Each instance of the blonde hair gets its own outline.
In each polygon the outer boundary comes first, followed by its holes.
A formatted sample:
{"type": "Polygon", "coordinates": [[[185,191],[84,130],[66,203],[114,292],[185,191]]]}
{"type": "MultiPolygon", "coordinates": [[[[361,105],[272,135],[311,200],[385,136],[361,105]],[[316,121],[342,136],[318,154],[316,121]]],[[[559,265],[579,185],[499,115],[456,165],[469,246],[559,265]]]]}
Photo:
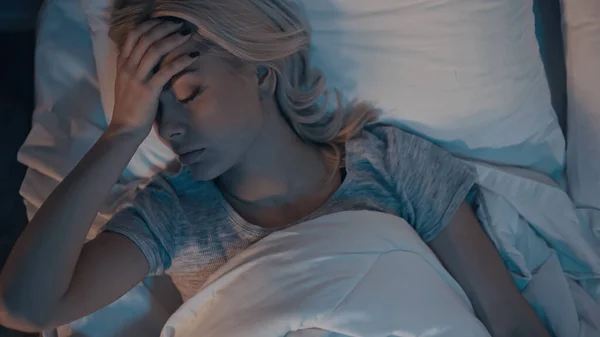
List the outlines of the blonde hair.
{"type": "Polygon", "coordinates": [[[116,0],[112,15],[110,36],[121,47],[128,32],[136,25],[151,18],[162,17],[173,17],[181,19],[195,25],[193,38],[207,46],[207,52],[217,54],[221,57],[228,58],[235,64],[252,64],[271,68],[276,75],[277,82],[275,90],[276,99],[285,118],[301,139],[320,145],[326,145],[330,151],[324,151],[329,158],[335,160],[339,164],[344,154],[344,144],[360,132],[366,124],[376,121],[378,112],[368,103],[355,101],[343,107],[340,97],[337,91],[338,105],[333,113],[327,113],[327,94],[324,75],[318,70],[310,68],[310,47],[311,35],[310,26],[305,17],[299,13],[294,3],[287,0],[116,0]]]}

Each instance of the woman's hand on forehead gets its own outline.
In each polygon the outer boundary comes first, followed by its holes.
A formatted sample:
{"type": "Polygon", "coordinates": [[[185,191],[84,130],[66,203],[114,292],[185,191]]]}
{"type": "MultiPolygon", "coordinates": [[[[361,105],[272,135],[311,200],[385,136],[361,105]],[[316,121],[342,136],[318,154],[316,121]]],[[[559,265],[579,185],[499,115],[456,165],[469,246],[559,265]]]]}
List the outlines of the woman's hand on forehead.
{"type": "Polygon", "coordinates": [[[188,39],[187,41],[180,45],[175,48],[166,54],[162,56],[157,66],[157,70],[158,70],[178,57],[178,56],[195,52],[198,52],[197,48],[195,48],[196,44],[192,39],[188,39]]]}
{"type": "Polygon", "coordinates": [[[150,20],[141,24],[130,32],[118,60],[118,69],[115,87],[115,103],[111,127],[132,130],[145,136],[150,132],[157,112],[159,96],[166,84],[176,75],[193,63],[200,54],[184,46],[191,35],[191,30],[182,28],[183,24],[156,20],[150,20]]]}
{"type": "MultiPolygon", "coordinates": [[[[164,55],[157,66],[157,70],[165,64],[167,64],[178,56],[183,54],[187,54],[201,51],[196,48],[194,48],[197,43],[193,39],[189,39],[182,44],[178,46],[164,55]]],[[[196,28],[194,25],[180,18],[171,16],[163,16],[150,19],[146,22],[159,22],[163,23],[179,25],[180,26],[179,30],[172,34],[176,34],[178,33],[185,36],[191,36],[196,28]]]]}

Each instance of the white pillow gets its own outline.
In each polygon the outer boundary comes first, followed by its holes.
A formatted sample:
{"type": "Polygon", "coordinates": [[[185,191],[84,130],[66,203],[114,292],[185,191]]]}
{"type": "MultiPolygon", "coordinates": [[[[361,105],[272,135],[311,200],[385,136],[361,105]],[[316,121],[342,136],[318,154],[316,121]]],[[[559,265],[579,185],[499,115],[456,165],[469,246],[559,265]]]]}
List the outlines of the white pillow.
{"type": "Polygon", "coordinates": [[[327,76],[330,88],[339,87],[346,96],[374,101],[383,111],[385,119],[397,122],[457,153],[470,157],[489,161],[528,167],[556,176],[561,175],[564,155],[564,139],[551,104],[550,95],[535,33],[532,0],[440,0],[424,1],[302,0],[313,28],[314,65],[322,69],[327,76]]]}
{"type": "Polygon", "coordinates": [[[567,92],[568,98],[567,125],[568,129],[567,174],[569,184],[570,194],[575,204],[580,208],[596,209],[597,222],[600,226],[600,2],[596,0],[562,0],[567,77],[567,92]]]}
{"type": "MultiPolygon", "coordinates": [[[[314,65],[320,67],[328,77],[330,88],[339,88],[346,97],[370,100],[382,108],[386,120],[397,122],[459,154],[484,160],[527,167],[558,177],[562,174],[564,159],[564,139],[551,104],[549,91],[535,36],[532,0],[433,0],[429,1],[349,0],[298,0],[304,8],[313,26],[314,65]]],[[[108,38],[108,0],[81,1],[87,14],[92,31],[101,91],[107,116],[111,115],[116,50],[108,38]]],[[[157,167],[165,167],[165,161],[175,158],[152,134],[141,150],[146,161],[131,161],[137,175],[152,175],[157,167]]]]}
{"type": "Polygon", "coordinates": [[[162,337],[168,337],[169,331],[177,336],[229,337],[332,336],[461,336],[488,336],[486,329],[477,319],[467,297],[426,245],[403,219],[383,213],[366,211],[353,211],[329,215],[274,233],[235,256],[212,275],[202,290],[176,311],[167,322],[162,337]]]}

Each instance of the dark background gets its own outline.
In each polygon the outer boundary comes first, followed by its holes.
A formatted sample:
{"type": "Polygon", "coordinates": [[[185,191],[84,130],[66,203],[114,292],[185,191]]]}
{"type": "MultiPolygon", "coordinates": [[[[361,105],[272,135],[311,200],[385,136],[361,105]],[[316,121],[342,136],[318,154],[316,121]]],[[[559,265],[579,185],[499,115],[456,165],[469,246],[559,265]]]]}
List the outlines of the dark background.
{"type": "MultiPolygon", "coordinates": [[[[34,107],[34,83],[33,79],[34,69],[35,21],[41,0],[0,0],[0,83],[0,271],[15,241],[27,223],[25,208],[18,192],[25,173],[25,167],[17,162],[17,151],[23,143],[30,129],[32,112],[34,107]]],[[[566,92],[563,45],[561,35],[560,9],[558,0],[537,0],[536,20],[541,49],[552,94],[553,104],[563,127],[565,126],[566,92]]],[[[26,335],[8,330],[0,326],[0,337],[21,337],[26,335]]]]}
{"type": "MultiPolygon", "coordinates": [[[[16,157],[19,148],[24,141],[30,129],[32,112],[34,107],[34,66],[35,22],[36,16],[42,0],[0,0],[0,180],[0,270],[3,265],[15,240],[20,234],[27,222],[24,206],[18,192],[25,173],[25,167],[17,163],[16,157]]],[[[8,330],[0,326],[0,337],[20,337],[28,335],[8,330]]]]}
{"type": "MultiPolygon", "coordinates": [[[[3,51],[0,61],[0,267],[1,269],[14,242],[23,229],[27,221],[24,206],[18,192],[25,173],[25,167],[17,163],[16,156],[20,145],[24,142],[30,127],[34,99],[33,76],[33,53],[35,41],[35,35],[34,30],[15,32],[0,32],[0,45],[3,51]]],[[[0,336],[3,337],[24,335],[8,331],[0,326],[0,336]]]]}

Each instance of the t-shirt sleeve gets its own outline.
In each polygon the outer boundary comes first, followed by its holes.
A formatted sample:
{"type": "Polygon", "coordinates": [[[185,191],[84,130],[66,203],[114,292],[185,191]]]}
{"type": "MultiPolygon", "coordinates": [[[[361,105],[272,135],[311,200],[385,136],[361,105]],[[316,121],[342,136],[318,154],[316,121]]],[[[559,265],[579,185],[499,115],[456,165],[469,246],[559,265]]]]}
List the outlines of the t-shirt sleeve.
{"type": "Polygon", "coordinates": [[[120,234],[131,240],[140,250],[148,261],[149,267],[148,276],[162,275],[171,265],[171,258],[174,248],[173,231],[169,229],[174,225],[178,218],[174,215],[177,203],[176,195],[164,179],[157,176],[148,186],[138,193],[133,202],[125,207],[112,217],[110,221],[104,226],[104,231],[120,234]]]}
{"type": "Polygon", "coordinates": [[[401,204],[401,216],[414,227],[417,232],[425,242],[430,242],[448,225],[462,202],[469,199],[476,191],[475,183],[476,175],[473,168],[444,149],[423,138],[391,126],[383,128],[380,132],[385,132],[387,137],[387,150],[386,154],[389,173],[401,204]]]}

